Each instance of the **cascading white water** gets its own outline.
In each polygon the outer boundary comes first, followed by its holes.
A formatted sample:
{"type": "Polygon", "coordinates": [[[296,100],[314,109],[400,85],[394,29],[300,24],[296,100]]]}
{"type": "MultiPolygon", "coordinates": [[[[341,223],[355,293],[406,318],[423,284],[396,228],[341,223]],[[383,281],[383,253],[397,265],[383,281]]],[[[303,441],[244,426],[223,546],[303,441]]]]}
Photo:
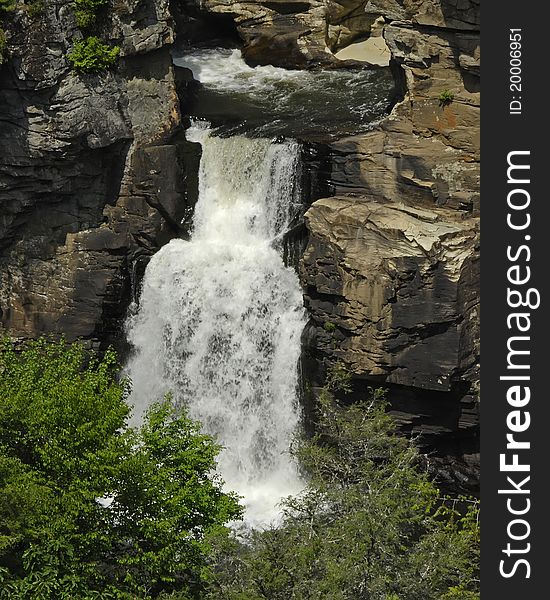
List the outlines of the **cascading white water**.
{"type": "Polygon", "coordinates": [[[176,402],[187,405],[191,417],[201,420],[206,431],[215,435],[224,447],[217,465],[228,489],[243,495],[248,525],[263,526],[276,518],[280,499],[301,489],[299,474],[288,450],[299,421],[297,390],[300,337],[305,321],[300,287],[295,272],[284,265],[277,240],[284,234],[296,209],[299,147],[295,142],[273,143],[265,139],[215,137],[209,129],[197,125],[188,130],[187,138],[203,145],[199,177],[199,198],[195,211],[192,240],[174,239],[153,257],[145,272],[139,308],[128,322],[128,338],[135,350],[127,368],[133,384],[134,419],[138,421],[150,402],[170,391],[176,402]]]}

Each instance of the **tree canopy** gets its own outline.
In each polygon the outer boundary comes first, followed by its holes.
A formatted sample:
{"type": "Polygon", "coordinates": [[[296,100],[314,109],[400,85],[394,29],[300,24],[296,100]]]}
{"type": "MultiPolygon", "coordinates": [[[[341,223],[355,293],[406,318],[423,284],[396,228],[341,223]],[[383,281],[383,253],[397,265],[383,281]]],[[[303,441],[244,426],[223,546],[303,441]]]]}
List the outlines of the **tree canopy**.
{"type": "Polygon", "coordinates": [[[479,598],[478,563],[479,541],[478,502],[468,498],[447,499],[433,483],[413,442],[396,433],[396,426],[387,413],[383,390],[371,390],[366,401],[348,406],[335,400],[335,389],[347,387],[345,372],[339,367],[331,372],[319,403],[317,433],[313,439],[300,441],[295,449],[309,483],[303,495],[289,498],[283,503],[283,522],[265,531],[251,532],[245,543],[235,537],[220,540],[209,599],[220,600],[473,600],[479,598]]]}
{"type": "Polygon", "coordinates": [[[241,514],[236,496],[222,492],[222,482],[214,474],[215,460],[219,448],[210,437],[201,433],[199,425],[165,401],[153,405],[139,431],[128,428],[127,382],[117,380],[119,370],[114,352],[90,356],[81,344],[50,343],[40,339],[17,352],[6,342],[1,349],[0,364],[0,598],[27,599],[150,598],[177,588],[192,599],[202,587],[205,558],[209,549],[204,537],[241,514]]]}
{"type": "Polygon", "coordinates": [[[479,506],[473,498],[446,498],[432,481],[414,442],[397,434],[381,390],[370,390],[366,401],[349,405],[335,398],[348,390],[348,373],[339,365],[331,370],[318,402],[315,437],[297,440],[293,451],[303,468],[305,491],[283,501],[281,521],[266,529],[235,534],[223,525],[242,516],[236,495],[224,492],[214,469],[219,446],[182,412],[175,410],[168,399],[152,406],[139,430],[127,427],[129,383],[119,380],[120,370],[112,350],[101,356],[87,352],[81,344],[50,343],[39,339],[18,352],[6,341],[0,351],[0,599],[72,600],[169,598],[183,600],[478,600],[479,506]]]}

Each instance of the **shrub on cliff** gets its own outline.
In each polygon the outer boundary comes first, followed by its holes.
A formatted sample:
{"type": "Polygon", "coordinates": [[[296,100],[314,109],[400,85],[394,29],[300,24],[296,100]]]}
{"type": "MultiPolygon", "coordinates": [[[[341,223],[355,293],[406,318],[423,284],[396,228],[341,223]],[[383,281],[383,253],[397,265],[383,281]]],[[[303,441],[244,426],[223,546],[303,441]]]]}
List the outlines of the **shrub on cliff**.
{"type": "Polygon", "coordinates": [[[3,12],[10,12],[14,10],[16,6],[16,0],[0,0],[0,13],[3,12]]]}
{"type": "Polygon", "coordinates": [[[209,598],[232,600],[323,600],[473,600],[478,598],[477,583],[479,534],[477,503],[469,498],[458,502],[443,498],[422,467],[419,455],[413,444],[396,433],[392,419],[387,415],[382,392],[372,392],[368,401],[350,406],[341,405],[335,400],[333,392],[342,378],[332,376],[320,399],[318,433],[314,438],[299,445],[297,453],[310,481],[304,494],[286,500],[282,525],[260,532],[253,532],[245,545],[227,536],[218,542],[218,556],[209,598]]]}
{"type": "Polygon", "coordinates": [[[0,598],[18,599],[83,598],[123,599],[152,598],[178,587],[191,599],[200,588],[208,546],[204,537],[241,513],[235,497],[222,492],[221,483],[213,474],[218,446],[183,414],[175,413],[167,402],[152,407],[140,431],[126,428],[129,409],[126,404],[127,384],[117,382],[118,370],[113,352],[109,351],[101,358],[89,355],[81,346],[37,341],[18,354],[5,342],[0,353],[0,598]]]}
{"type": "Polygon", "coordinates": [[[67,57],[74,70],[80,73],[98,73],[108,68],[114,64],[119,54],[120,50],[118,46],[111,47],[104,43],[97,36],[90,36],[74,43],[72,50],[68,53],[67,57]]]}
{"type": "Polygon", "coordinates": [[[446,89],[442,91],[441,91],[438,97],[441,106],[445,106],[453,102],[454,98],[454,93],[451,91],[446,89]]]}
{"type": "Polygon", "coordinates": [[[74,0],[75,10],[75,14],[78,26],[82,29],[88,29],[94,25],[97,20],[98,12],[108,4],[108,0],[74,0]]]}

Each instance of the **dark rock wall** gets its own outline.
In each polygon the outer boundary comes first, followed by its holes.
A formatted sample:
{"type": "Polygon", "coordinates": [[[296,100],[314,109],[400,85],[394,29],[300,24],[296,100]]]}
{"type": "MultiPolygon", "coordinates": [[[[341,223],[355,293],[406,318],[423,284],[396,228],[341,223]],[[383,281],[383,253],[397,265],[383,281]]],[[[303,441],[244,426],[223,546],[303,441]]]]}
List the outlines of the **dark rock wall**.
{"type": "Polygon", "coordinates": [[[413,431],[422,434],[427,447],[455,457],[452,466],[434,458],[440,472],[471,489],[477,484],[478,452],[479,330],[479,56],[478,5],[474,2],[401,3],[380,1],[367,3],[367,9],[384,16],[383,36],[391,52],[393,68],[401,71],[406,94],[382,123],[370,133],[341,140],[333,144],[332,181],[337,196],[314,203],[305,216],[310,234],[301,269],[307,304],[312,317],[307,338],[311,355],[324,365],[340,359],[352,368],[358,382],[386,384],[398,418],[413,431]],[[450,91],[454,100],[446,103],[439,98],[444,89],[450,91]],[[334,332],[325,331],[325,322],[336,324],[334,332]]]}
{"type": "Polygon", "coordinates": [[[180,111],[169,47],[173,40],[172,20],[165,1],[122,0],[110,13],[102,27],[103,37],[121,46],[121,59],[114,70],[96,75],[75,75],[65,57],[71,38],[80,36],[69,0],[45,3],[44,13],[32,20],[21,7],[5,19],[10,59],[0,68],[0,203],[2,216],[0,234],[0,314],[2,327],[14,337],[34,336],[43,332],[64,333],[71,339],[78,337],[104,341],[118,334],[125,312],[134,261],[141,255],[149,255],[176,233],[157,208],[159,204],[178,221],[184,208],[181,165],[169,140],[180,124],[180,111]]]}
{"type": "Polygon", "coordinates": [[[186,44],[239,39],[249,62],[303,68],[370,65],[363,51],[371,38],[388,53],[400,94],[391,114],[368,133],[338,140],[321,149],[325,180],[314,187],[331,193],[313,203],[306,214],[307,237],[299,229],[287,248],[287,260],[298,267],[311,320],[304,334],[306,376],[314,392],[328,366],[341,359],[352,371],[358,395],[370,384],[387,384],[396,415],[408,430],[422,432],[428,448],[437,448],[445,460],[434,458],[440,472],[468,487],[476,484],[479,357],[479,3],[475,0],[272,0],[261,2],[210,0],[147,0],[119,0],[103,25],[103,35],[122,47],[119,65],[103,75],[75,76],[65,58],[69,40],[78,34],[69,0],[46,2],[46,13],[33,21],[23,9],[6,18],[9,58],[0,68],[0,317],[3,329],[17,339],[52,331],[105,344],[119,336],[128,303],[149,256],[175,235],[185,234],[180,222],[189,216],[196,180],[197,152],[181,143],[181,106],[186,84],[174,71],[169,52],[176,30],[186,44]],[[340,51],[352,48],[352,60],[339,61],[340,51]],[[452,102],[440,100],[442,91],[451,91],[452,102]]]}

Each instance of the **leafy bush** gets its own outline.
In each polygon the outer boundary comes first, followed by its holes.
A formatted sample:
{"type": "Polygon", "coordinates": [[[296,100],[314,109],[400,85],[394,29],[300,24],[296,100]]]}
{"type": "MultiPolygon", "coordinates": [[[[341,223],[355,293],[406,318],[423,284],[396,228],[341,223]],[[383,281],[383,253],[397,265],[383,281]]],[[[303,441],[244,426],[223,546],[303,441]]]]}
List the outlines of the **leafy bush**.
{"type": "Polygon", "coordinates": [[[454,100],[454,94],[452,91],[445,89],[440,93],[438,98],[441,105],[446,105],[450,103],[454,100]]]}
{"type": "MultiPolygon", "coordinates": [[[[111,47],[104,43],[101,39],[96,36],[89,35],[83,40],[76,42],[67,57],[74,70],[80,73],[97,73],[111,66],[116,60],[119,54],[120,50],[119,46],[111,47]]],[[[90,32],[96,24],[100,11],[109,4],[109,0],[73,0],[75,11],[75,15],[78,27],[85,32],[90,32]]]]}
{"type": "Polygon", "coordinates": [[[67,56],[74,70],[80,73],[96,73],[106,69],[114,64],[119,54],[120,50],[118,46],[111,47],[104,43],[97,36],[89,36],[83,40],[75,42],[72,49],[67,56]]]}
{"type": "Polygon", "coordinates": [[[127,429],[127,385],[116,381],[118,370],[114,353],[110,351],[102,358],[88,354],[81,345],[50,344],[40,340],[18,354],[5,342],[0,353],[0,597],[12,600],[34,598],[101,599],[153,598],[177,588],[193,599],[203,583],[205,558],[209,550],[205,537],[241,514],[236,498],[221,491],[221,482],[213,474],[218,447],[211,438],[200,433],[199,425],[171,408],[167,401],[153,406],[140,430],[127,429]]]}
{"type": "Polygon", "coordinates": [[[0,13],[3,12],[10,12],[14,10],[16,6],[16,0],[0,0],[0,13]]]}
{"type": "Polygon", "coordinates": [[[97,18],[94,12],[84,9],[75,9],[75,15],[78,27],[84,30],[90,29],[95,23],[97,18]]]}
{"type": "Polygon", "coordinates": [[[479,598],[477,577],[479,536],[477,502],[466,498],[458,502],[443,498],[424,470],[417,451],[412,443],[396,434],[394,424],[387,414],[382,392],[372,392],[368,401],[347,407],[338,404],[329,388],[325,388],[320,398],[318,434],[311,440],[300,443],[296,450],[309,479],[309,484],[304,494],[285,500],[283,521],[281,526],[251,533],[245,544],[232,536],[222,536],[217,541],[217,558],[214,565],[209,598],[233,600],[398,600],[442,600],[447,599],[474,600],[479,598]]]}
{"type": "Polygon", "coordinates": [[[78,26],[82,29],[89,29],[95,24],[99,11],[108,4],[108,0],[74,0],[75,10],[75,14],[78,26]]]}
{"type": "Polygon", "coordinates": [[[352,391],[352,374],[346,366],[344,362],[338,361],[330,367],[327,371],[325,382],[324,390],[322,391],[321,400],[325,398],[330,397],[333,392],[343,392],[347,393],[352,391]]]}

